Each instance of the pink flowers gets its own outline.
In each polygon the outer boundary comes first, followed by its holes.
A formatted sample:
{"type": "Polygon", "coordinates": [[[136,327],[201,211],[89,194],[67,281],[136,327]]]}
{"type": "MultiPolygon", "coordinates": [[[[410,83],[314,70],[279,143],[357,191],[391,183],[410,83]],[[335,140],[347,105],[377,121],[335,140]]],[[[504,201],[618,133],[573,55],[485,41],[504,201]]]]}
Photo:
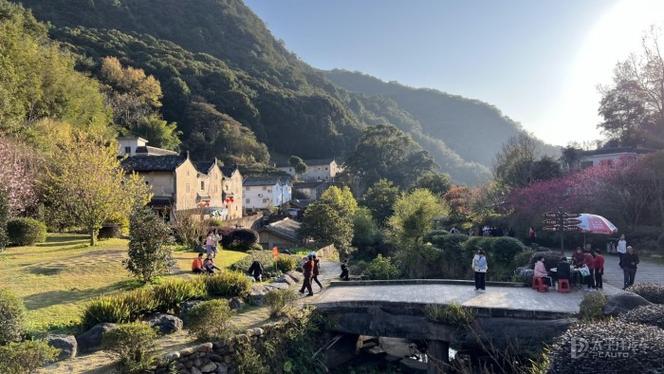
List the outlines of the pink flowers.
{"type": "Polygon", "coordinates": [[[11,216],[22,212],[27,208],[35,204],[37,200],[35,188],[36,178],[36,158],[23,146],[9,139],[0,137],[0,187],[5,193],[7,197],[11,216]]]}

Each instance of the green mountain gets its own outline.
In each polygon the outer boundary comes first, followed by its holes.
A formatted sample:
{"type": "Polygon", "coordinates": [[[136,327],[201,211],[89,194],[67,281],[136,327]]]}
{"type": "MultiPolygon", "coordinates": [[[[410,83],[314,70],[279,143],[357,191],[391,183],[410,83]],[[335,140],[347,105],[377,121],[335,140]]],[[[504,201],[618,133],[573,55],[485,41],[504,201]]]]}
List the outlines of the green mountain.
{"type": "MultiPolygon", "coordinates": [[[[176,123],[182,134],[182,147],[194,151],[204,143],[208,150],[218,146],[220,155],[230,147],[223,140],[224,134],[248,134],[267,145],[271,154],[287,156],[293,154],[306,158],[344,157],[353,150],[363,127],[381,124],[391,124],[410,134],[417,143],[430,153],[443,172],[448,172],[456,182],[474,184],[487,180],[494,150],[518,128],[514,123],[502,117],[496,109],[475,101],[476,112],[470,120],[478,130],[471,134],[462,129],[453,134],[435,123],[437,111],[415,110],[417,98],[410,106],[405,98],[344,84],[338,73],[318,71],[300,60],[273,37],[262,21],[239,0],[20,0],[25,7],[31,8],[36,17],[51,24],[50,36],[67,46],[79,57],[78,68],[98,77],[101,59],[108,56],[118,57],[122,64],[142,69],[162,82],[164,119],[176,123]],[[476,121],[485,117],[499,117],[512,126],[499,126],[490,121],[476,121]],[[234,131],[225,131],[231,123],[234,131]]],[[[471,105],[465,105],[463,110],[455,110],[454,106],[474,102],[458,97],[447,106],[455,117],[474,112],[471,105]]],[[[250,141],[244,145],[232,147],[251,151],[259,148],[250,141]]],[[[447,111],[442,111],[446,122],[450,121],[447,111]]]]}
{"type": "MultiPolygon", "coordinates": [[[[416,89],[394,82],[386,82],[366,74],[337,69],[323,72],[326,78],[338,86],[351,92],[373,97],[381,97],[392,100],[403,110],[412,116],[412,118],[420,123],[423,133],[434,139],[444,139],[451,149],[465,160],[472,161],[488,166],[492,165],[503,143],[513,136],[524,131],[519,124],[501,113],[499,109],[484,102],[446,93],[431,89],[416,89]]],[[[552,155],[560,153],[557,148],[538,141],[542,153],[552,155]]]]}

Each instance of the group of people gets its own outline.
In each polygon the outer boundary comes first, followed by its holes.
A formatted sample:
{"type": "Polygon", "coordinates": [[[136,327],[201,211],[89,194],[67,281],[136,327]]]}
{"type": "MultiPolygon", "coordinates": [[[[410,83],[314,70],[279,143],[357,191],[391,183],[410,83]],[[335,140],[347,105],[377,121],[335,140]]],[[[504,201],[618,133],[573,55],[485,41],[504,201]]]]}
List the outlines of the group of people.
{"type": "Polygon", "coordinates": [[[218,246],[222,239],[221,233],[216,229],[209,231],[204,241],[204,244],[207,255],[210,258],[215,258],[218,252],[218,246]]]}
{"type": "Polygon", "coordinates": [[[222,270],[215,265],[214,258],[209,255],[204,259],[204,253],[199,253],[197,257],[193,260],[192,265],[192,273],[197,274],[213,274],[217,271],[222,270]]]}
{"type": "Polygon", "coordinates": [[[299,292],[303,294],[307,291],[307,296],[313,296],[312,282],[315,282],[322,291],[323,287],[321,283],[318,279],[318,275],[320,274],[320,261],[314,252],[311,252],[308,256],[303,258],[302,269],[303,267],[303,278],[304,276],[303,284],[299,292]]]}

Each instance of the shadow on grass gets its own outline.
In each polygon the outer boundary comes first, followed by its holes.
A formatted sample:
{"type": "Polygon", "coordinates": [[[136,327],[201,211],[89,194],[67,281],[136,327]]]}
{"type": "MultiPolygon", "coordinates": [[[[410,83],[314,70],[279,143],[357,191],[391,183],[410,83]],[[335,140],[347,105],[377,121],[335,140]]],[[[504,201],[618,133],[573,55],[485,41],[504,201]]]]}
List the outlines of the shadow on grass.
{"type": "Polygon", "coordinates": [[[46,246],[65,245],[68,243],[73,244],[83,242],[89,242],[89,237],[82,235],[56,235],[58,236],[49,235],[47,238],[45,243],[40,243],[36,246],[46,246]]]}
{"type": "Polygon", "coordinates": [[[128,290],[140,287],[141,283],[134,280],[125,280],[102,287],[82,290],[77,289],[48,291],[31,295],[23,298],[25,305],[28,310],[35,310],[48,307],[55,305],[72,303],[87,299],[91,299],[95,297],[100,296],[114,292],[124,290],[128,290]]]}

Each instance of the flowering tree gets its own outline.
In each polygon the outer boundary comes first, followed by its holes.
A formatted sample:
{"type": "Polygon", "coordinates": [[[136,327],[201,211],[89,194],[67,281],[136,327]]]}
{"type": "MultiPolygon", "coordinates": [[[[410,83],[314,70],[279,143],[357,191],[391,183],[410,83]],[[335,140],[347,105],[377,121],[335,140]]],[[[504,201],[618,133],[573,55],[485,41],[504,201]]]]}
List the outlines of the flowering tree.
{"type": "Polygon", "coordinates": [[[0,137],[0,187],[6,196],[9,211],[10,215],[17,215],[36,203],[37,199],[35,188],[35,181],[37,164],[37,160],[26,147],[8,138],[0,137]]]}

